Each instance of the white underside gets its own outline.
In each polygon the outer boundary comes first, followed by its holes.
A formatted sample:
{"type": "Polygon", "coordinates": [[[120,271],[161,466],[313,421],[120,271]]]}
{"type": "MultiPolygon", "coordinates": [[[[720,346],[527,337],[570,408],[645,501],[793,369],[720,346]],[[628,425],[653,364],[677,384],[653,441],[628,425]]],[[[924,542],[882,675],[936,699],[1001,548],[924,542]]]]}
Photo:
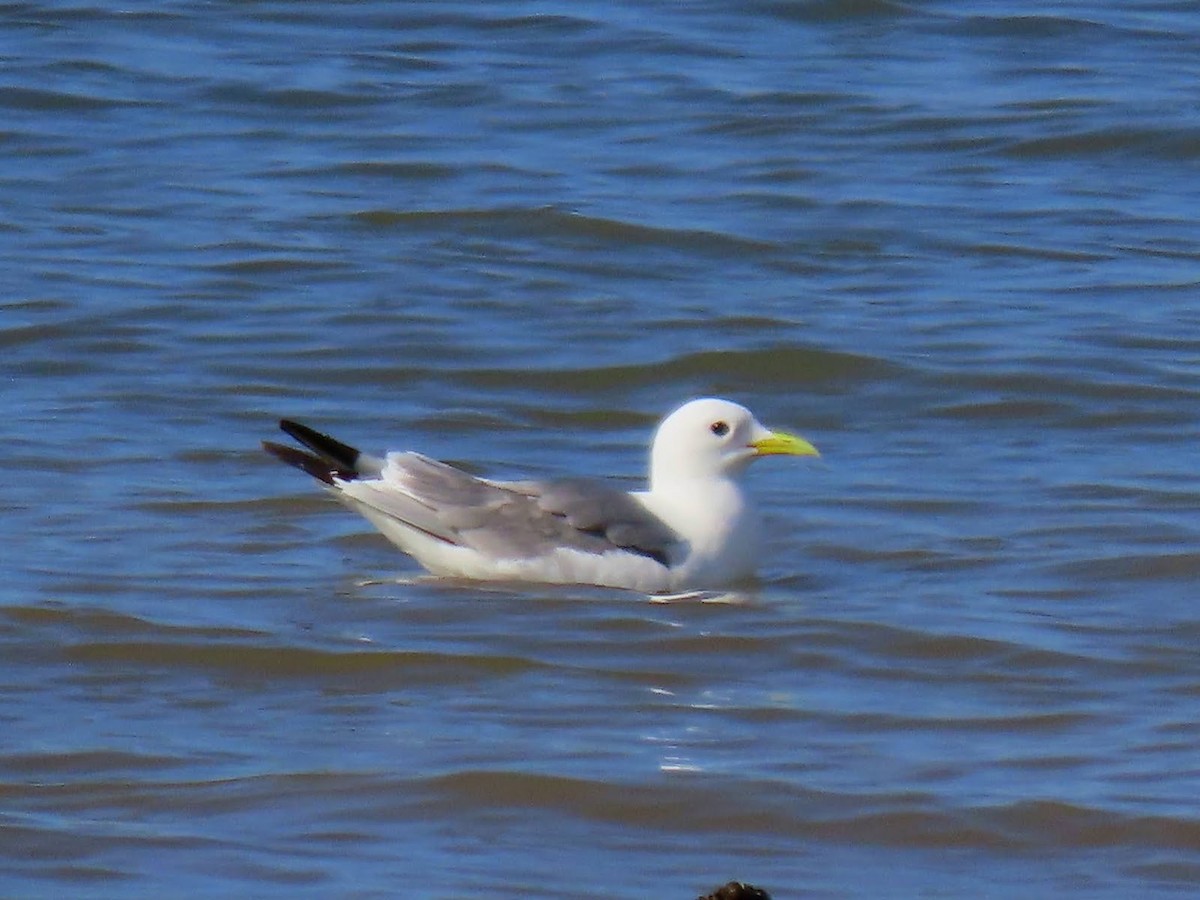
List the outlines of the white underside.
{"type": "Polygon", "coordinates": [[[333,491],[337,498],[366,518],[390,541],[435,575],[486,581],[518,581],[554,584],[579,584],[626,589],[652,594],[690,590],[713,590],[744,584],[752,578],[758,554],[759,534],[757,519],[746,507],[742,493],[736,483],[723,481],[716,485],[706,484],[702,494],[689,490],[633,495],[686,540],[686,552],[672,566],[666,566],[647,556],[622,550],[596,553],[561,547],[537,556],[525,558],[496,557],[436,538],[361,502],[335,487],[333,491]]]}
{"type": "Polygon", "coordinates": [[[452,544],[430,536],[341,495],[348,504],[371,522],[387,539],[412,557],[431,573],[442,576],[488,581],[519,581],[553,584],[583,584],[629,589],[649,593],[675,590],[675,572],[648,557],[623,551],[595,554],[568,548],[558,548],[547,554],[530,558],[509,558],[491,557],[471,548],[452,544]]]}

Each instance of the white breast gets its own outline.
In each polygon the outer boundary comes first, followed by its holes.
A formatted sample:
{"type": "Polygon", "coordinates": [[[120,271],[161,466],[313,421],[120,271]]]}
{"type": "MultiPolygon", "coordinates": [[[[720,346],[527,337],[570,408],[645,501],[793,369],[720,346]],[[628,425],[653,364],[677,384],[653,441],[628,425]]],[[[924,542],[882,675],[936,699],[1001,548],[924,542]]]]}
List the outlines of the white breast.
{"type": "Polygon", "coordinates": [[[753,576],[760,553],[762,529],[758,514],[739,484],[729,479],[706,480],[702,483],[676,482],[649,492],[635,495],[651,513],[659,517],[677,532],[687,543],[687,555],[672,565],[675,586],[691,588],[720,588],[744,581],[753,576]]]}

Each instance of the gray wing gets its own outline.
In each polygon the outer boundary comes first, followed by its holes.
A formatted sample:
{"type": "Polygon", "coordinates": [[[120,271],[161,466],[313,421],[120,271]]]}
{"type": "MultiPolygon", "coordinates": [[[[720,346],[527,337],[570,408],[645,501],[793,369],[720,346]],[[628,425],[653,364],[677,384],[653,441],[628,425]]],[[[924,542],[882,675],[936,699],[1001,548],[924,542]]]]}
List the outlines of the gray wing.
{"type": "Polygon", "coordinates": [[[510,486],[534,499],[539,509],[553,516],[561,517],[571,528],[583,534],[599,536],[614,546],[647,556],[669,566],[672,551],[680,545],[680,538],[675,531],[651,513],[630,494],[599,481],[582,478],[568,478],[545,482],[527,482],[510,486]]]}
{"type": "Polygon", "coordinates": [[[354,499],[437,538],[497,557],[533,558],[563,547],[598,553],[620,549],[642,555],[668,566],[680,547],[680,537],[629,494],[601,482],[576,478],[542,482],[494,482],[476,478],[454,467],[414,453],[389,454],[379,480],[355,480],[339,484],[340,489],[354,499]]]}

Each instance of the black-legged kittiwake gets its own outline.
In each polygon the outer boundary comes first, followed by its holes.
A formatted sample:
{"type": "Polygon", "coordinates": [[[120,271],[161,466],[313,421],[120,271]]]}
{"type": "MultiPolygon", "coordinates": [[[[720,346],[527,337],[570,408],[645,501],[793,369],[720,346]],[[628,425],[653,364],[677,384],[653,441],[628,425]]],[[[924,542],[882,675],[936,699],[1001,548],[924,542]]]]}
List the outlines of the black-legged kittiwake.
{"type": "Polygon", "coordinates": [[[390,452],[384,458],[373,457],[299,423],[284,419],[279,426],[308,450],[264,442],[265,450],[320,480],[342,502],[367,518],[380,532],[434,575],[481,580],[596,585],[656,593],[721,589],[744,583],[754,575],[761,545],[761,521],[740,481],[750,461],[770,455],[817,456],[817,450],[803,438],[763,427],[746,408],[727,400],[704,398],[685,403],[660,422],[651,447],[648,491],[626,492],[600,481],[578,478],[537,481],[498,481],[480,478],[415,452],[390,452]]]}

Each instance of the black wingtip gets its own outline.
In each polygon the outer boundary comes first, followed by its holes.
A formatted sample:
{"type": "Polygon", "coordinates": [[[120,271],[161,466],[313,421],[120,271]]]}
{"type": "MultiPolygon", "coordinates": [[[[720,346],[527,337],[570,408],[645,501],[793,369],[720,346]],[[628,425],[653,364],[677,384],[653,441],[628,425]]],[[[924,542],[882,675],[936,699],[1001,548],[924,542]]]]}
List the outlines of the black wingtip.
{"type": "Polygon", "coordinates": [[[270,441],[262,441],[263,449],[283,462],[299,469],[330,486],[335,485],[335,479],[344,481],[353,480],[357,473],[339,466],[317,455],[270,441]]]}
{"type": "Polygon", "coordinates": [[[290,419],[281,419],[279,425],[282,430],[325,460],[345,470],[354,472],[360,453],[358,449],[338,441],[330,436],[290,419]]]}

